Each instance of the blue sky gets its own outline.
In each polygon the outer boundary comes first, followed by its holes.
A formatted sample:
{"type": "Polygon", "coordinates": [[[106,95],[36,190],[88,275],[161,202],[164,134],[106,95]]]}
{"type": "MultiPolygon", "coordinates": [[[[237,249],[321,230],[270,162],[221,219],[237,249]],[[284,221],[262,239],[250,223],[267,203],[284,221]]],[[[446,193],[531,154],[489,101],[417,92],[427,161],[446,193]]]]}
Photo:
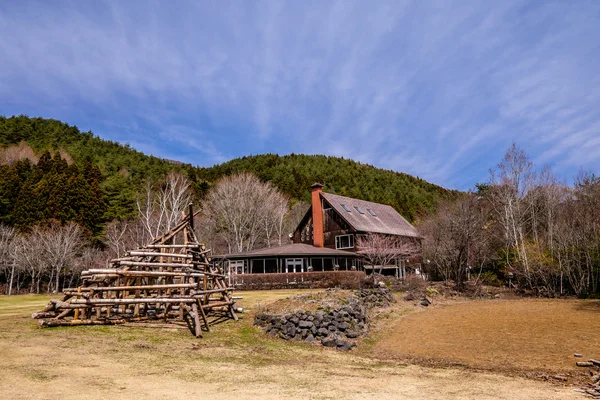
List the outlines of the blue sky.
{"type": "Polygon", "coordinates": [[[409,173],[450,188],[466,189],[487,178],[487,170],[497,164],[513,140],[526,150],[537,165],[550,164],[561,179],[570,179],[581,168],[599,173],[600,149],[600,1],[390,1],[275,1],[271,2],[129,1],[1,1],[0,6],[0,115],[25,114],[59,119],[104,138],[127,143],[146,153],[206,166],[244,155],[264,153],[320,153],[351,158],[380,167],[409,173]]]}

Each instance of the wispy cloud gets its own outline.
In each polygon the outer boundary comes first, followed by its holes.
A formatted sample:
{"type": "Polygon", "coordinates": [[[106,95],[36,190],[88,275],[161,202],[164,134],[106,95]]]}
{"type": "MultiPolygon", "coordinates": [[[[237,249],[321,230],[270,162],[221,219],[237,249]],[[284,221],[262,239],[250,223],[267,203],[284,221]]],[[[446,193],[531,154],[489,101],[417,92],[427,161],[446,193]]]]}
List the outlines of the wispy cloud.
{"type": "Polygon", "coordinates": [[[600,4],[595,1],[557,2],[508,1],[493,3],[472,1],[384,2],[274,2],[165,3],[129,2],[7,2],[0,4],[0,114],[23,113],[58,118],[163,157],[205,165],[252,153],[322,153],[349,157],[381,167],[407,172],[449,187],[468,188],[483,177],[514,139],[527,149],[537,163],[551,163],[561,175],[574,174],[580,167],[598,170],[600,123],[600,4]]]}

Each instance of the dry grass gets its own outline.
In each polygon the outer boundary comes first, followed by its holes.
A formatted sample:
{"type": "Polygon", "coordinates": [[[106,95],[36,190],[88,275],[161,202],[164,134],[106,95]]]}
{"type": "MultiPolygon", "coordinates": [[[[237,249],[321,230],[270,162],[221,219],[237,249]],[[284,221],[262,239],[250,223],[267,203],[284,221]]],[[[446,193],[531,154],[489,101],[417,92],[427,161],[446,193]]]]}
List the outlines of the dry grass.
{"type": "Polygon", "coordinates": [[[575,366],[574,353],[581,353],[588,358],[600,358],[600,301],[558,300],[520,300],[507,301],[473,301],[450,305],[444,305],[399,319],[387,330],[392,333],[382,338],[373,349],[376,356],[418,361],[440,365],[460,365],[481,369],[512,373],[520,373],[531,376],[563,374],[584,382],[588,371],[575,366]]]}
{"type": "Polygon", "coordinates": [[[231,321],[216,326],[202,339],[194,339],[187,330],[165,327],[148,327],[104,326],[40,329],[28,315],[46,305],[48,297],[38,296],[0,297],[0,369],[4,373],[0,385],[0,397],[8,399],[75,399],[79,400],[103,398],[120,399],[143,398],[161,399],[214,398],[314,398],[318,399],[339,398],[486,399],[574,399],[579,397],[569,389],[540,382],[460,369],[433,369],[373,357],[373,351],[383,339],[384,328],[414,309],[403,304],[379,316],[374,336],[362,343],[356,351],[342,353],[316,346],[287,342],[267,336],[251,324],[259,303],[263,306],[275,300],[299,293],[299,291],[244,292],[241,304],[248,311],[238,323],[231,321]]]}

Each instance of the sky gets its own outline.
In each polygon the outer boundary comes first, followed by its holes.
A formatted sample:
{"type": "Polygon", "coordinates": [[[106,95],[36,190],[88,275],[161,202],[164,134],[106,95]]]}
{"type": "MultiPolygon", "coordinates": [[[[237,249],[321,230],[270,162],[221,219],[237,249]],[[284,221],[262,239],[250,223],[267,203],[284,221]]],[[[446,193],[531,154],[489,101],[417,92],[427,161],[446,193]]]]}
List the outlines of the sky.
{"type": "Polygon", "coordinates": [[[324,154],[349,158],[383,168],[409,173],[448,188],[465,190],[486,179],[513,141],[526,151],[537,166],[550,165],[559,178],[569,181],[580,169],[600,173],[600,0],[476,1],[264,1],[50,1],[0,0],[0,115],[27,115],[58,119],[104,138],[126,143],[145,153],[206,167],[245,155],[268,153],[324,154]]]}

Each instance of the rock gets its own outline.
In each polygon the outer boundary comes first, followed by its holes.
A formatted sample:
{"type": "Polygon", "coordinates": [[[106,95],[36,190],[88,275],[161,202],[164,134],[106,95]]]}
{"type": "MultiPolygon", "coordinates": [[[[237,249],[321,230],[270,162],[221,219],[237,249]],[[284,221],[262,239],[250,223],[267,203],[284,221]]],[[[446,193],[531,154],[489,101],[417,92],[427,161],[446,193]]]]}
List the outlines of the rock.
{"type": "Polygon", "coordinates": [[[300,320],[298,324],[298,327],[305,329],[310,328],[314,325],[312,322],[304,320],[300,320]]]}
{"type": "Polygon", "coordinates": [[[348,338],[357,338],[359,335],[359,333],[355,331],[351,330],[346,330],[345,332],[345,336],[348,338]]]}
{"type": "Polygon", "coordinates": [[[348,328],[348,324],[346,322],[342,322],[338,324],[338,328],[340,331],[344,331],[348,328]]]}
{"type": "Polygon", "coordinates": [[[313,325],[313,326],[314,327],[310,328],[310,331],[314,336],[317,332],[317,327],[313,325]]]}
{"type": "Polygon", "coordinates": [[[300,335],[304,338],[308,335],[308,329],[303,329],[300,331],[300,335]]]}
{"type": "Polygon", "coordinates": [[[308,343],[313,343],[315,341],[315,337],[311,334],[310,334],[306,337],[305,342],[308,343]]]}
{"type": "Polygon", "coordinates": [[[357,345],[353,342],[342,340],[340,341],[336,341],[336,349],[340,351],[347,351],[356,346],[357,345]]]}
{"type": "Polygon", "coordinates": [[[329,334],[329,330],[325,328],[319,328],[317,332],[317,334],[323,336],[327,336],[329,334]]]}
{"type": "Polygon", "coordinates": [[[307,318],[307,320],[312,322],[313,320],[314,322],[315,316],[311,315],[310,315],[308,315],[307,318]]]}
{"type": "Polygon", "coordinates": [[[331,337],[328,337],[321,340],[321,344],[326,347],[336,347],[336,339],[331,337]]]}
{"type": "Polygon", "coordinates": [[[289,321],[295,325],[297,325],[299,321],[299,318],[295,316],[289,319],[289,321]]]}
{"type": "Polygon", "coordinates": [[[272,336],[273,336],[277,335],[278,331],[278,330],[274,328],[268,333],[272,336]]]}

